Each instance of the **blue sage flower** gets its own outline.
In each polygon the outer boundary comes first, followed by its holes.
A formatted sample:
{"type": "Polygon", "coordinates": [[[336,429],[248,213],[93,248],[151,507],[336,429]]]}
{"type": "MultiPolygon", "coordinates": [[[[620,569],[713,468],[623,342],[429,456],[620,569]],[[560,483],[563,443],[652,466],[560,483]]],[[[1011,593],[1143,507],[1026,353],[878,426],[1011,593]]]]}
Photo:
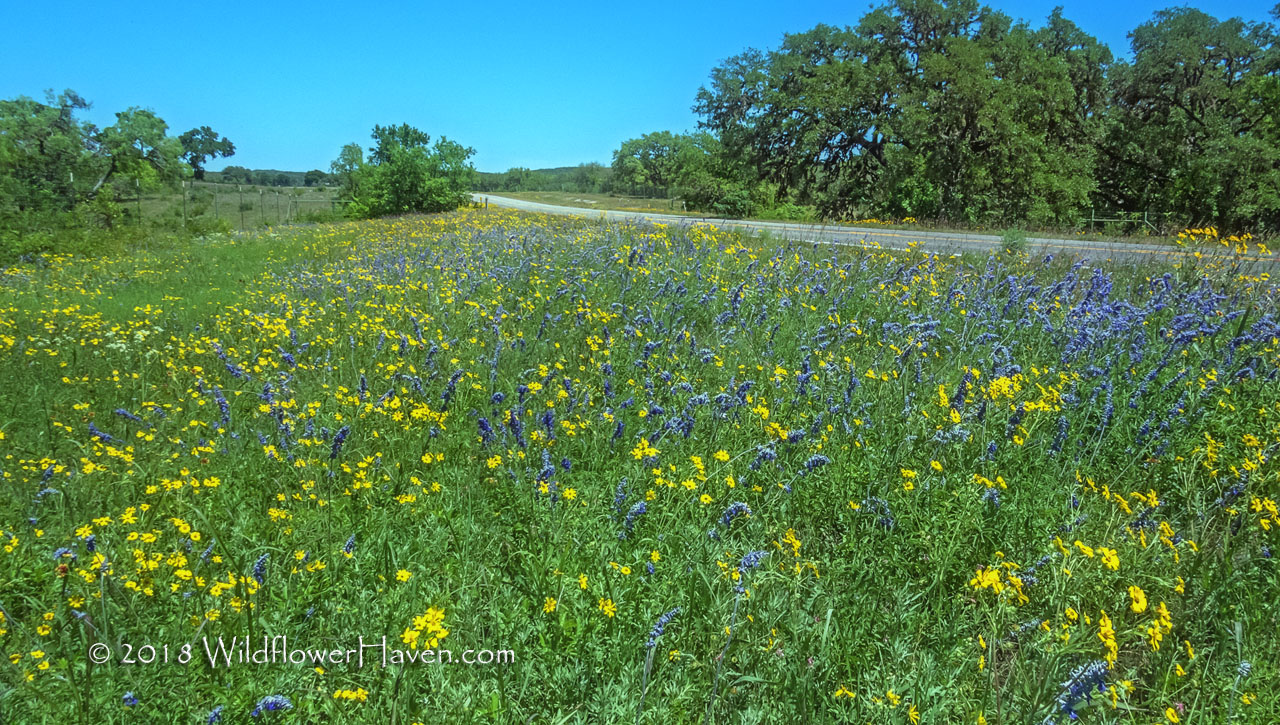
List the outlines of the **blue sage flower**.
{"type": "Polygon", "coordinates": [[[330,460],[336,459],[340,453],[345,442],[350,432],[350,426],[343,426],[336,434],[332,443],[330,455],[330,460]]]}
{"type": "Polygon", "coordinates": [[[118,440],[106,433],[98,429],[92,421],[88,425],[88,429],[92,437],[104,443],[113,444],[120,442],[118,440]]]}
{"type": "Polygon", "coordinates": [[[829,464],[830,460],[827,456],[819,454],[814,454],[805,462],[804,467],[807,472],[829,464]]]}
{"type": "Polygon", "coordinates": [[[644,647],[648,649],[653,649],[664,632],[666,627],[676,615],[680,614],[680,607],[675,607],[659,617],[652,628],[644,647]]]}
{"type": "Polygon", "coordinates": [[[1073,669],[1068,679],[1061,684],[1062,691],[1059,695],[1056,702],[1062,713],[1066,714],[1073,720],[1077,719],[1078,715],[1075,711],[1081,700],[1090,701],[1095,690],[1099,693],[1105,693],[1106,687],[1107,663],[1102,660],[1095,660],[1087,664],[1078,666],[1073,669]]]}
{"type": "Polygon", "coordinates": [[[728,528],[736,518],[744,515],[751,516],[751,511],[747,504],[742,502],[734,502],[727,507],[723,513],[721,519],[721,525],[728,528]]]}
{"type": "Polygon", "coordinates": [[[273,711],[288,710],[293,708],[293,704],[287,697],[280,695],[270,695],[264,697],[259,700],[254,709],[250,714],[254,718],[260,717],[265,712],[273,711]]]}
{"type": "Polygon", "coordinates": [[[265,553],[258,558],[253,567],[252,575],[260,586],[264,583],[269,556],[270,555],[265,553]]]}
{"type": "Polygon", "coordinates": [[[636,522],[641,516],[647,512],[647,504],[643,501],[638,501],[630,507],[625,517],[623,525],[624,529],[619,535],[619,539],[625,539],[633,530],[636,522]]]}
{"type": "Polygon", "coordinates": [[[768,555],[767,551],[759,550],[750,552],[742,558],[737,570],[738,576],[738,582],[735,590],[740,594],[745,592],[745,577],[746,573],[760,566],[764,557],[768,555]]]}

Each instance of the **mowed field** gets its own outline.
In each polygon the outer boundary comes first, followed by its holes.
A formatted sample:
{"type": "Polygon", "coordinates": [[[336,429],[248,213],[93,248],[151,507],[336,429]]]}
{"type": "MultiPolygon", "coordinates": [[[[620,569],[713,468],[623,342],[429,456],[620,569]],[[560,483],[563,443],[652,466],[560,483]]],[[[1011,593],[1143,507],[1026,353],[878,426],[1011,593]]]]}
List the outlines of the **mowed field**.
{"type": "Polygon", "coordinates": [[[495,210],[301,227],[102,259],[42,258],[0,274],[0,444],[5,492],[0,509],[0,722],[381,723],[487,722],[1270,723],[1280,719],[1275,447],[1280,444],[1280,291],[1265,272],[1234,261],[1239,241],[1180,267],[1087,267],[1066,258],[954,257],[754,240],[714,228],[614,225],[495,210]],[[346,651],[385,638],[387,648],[342,661],[290,660],[290,651],[346,651]],[[266,663],[215,656],[235,638],[272,651],[266,663]],[[466,652],[509,652],[513,661],[465,664],[466,652]],[[421,663],[427,649],[454,661],[421,663]]]}
{"type": "Polygon", "coordinates": [[[692,216],[704,216],[703,212],[686,211],[680,200],[625,196],[609,194],[550,191],[519,191],[517,192],[481,192],[485,195],[508,197],[547,204],[587,209],[616,210],[645,212],[667,214],[686,214],[692,216]]]}
{"type": "MultiPolygon", "coordinates": [[[[846,227],[900,230],[906,232],[944,232],[1041,237],[1116,242],[1152,246],[1184,246],[1185,238],[1174,233],[1161,233],[1144,223],[1142,216],[1132,215],[1122,219],[1099,213],[1093,222],[1090,217],[1082,217],[1076,229],[1059,229],[1051,228],[1031,231],[1005,228],[949,224],[911,218],[897,220],[872,218],[833,220],[817,218],[816,211],[809,209],[809,217],[782,216],[767,211],[749,219],[833,228],[846,227]]],[[[713,211],[688,209],[682,200],[641,197],[611,194],[558,191],[475,192],[472,196],[507,198],[571,208],[635,212],[656,215],[673,215],[704,219],[711,222],[722,221],[713,211]]]]}

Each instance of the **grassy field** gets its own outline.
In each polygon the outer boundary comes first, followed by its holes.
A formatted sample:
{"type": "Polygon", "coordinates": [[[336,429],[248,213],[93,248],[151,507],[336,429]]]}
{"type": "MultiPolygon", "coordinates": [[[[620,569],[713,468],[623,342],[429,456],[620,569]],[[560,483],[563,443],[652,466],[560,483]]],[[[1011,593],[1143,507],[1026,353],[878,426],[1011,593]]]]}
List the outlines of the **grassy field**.
{"type": "Polygon", "coordinates": [[[617,226],[496,210],[282,229],[103,259],[42,258],[0,276],[0,402],[5,495],[0,508],[0,722],[1009,723],[1273,723],[1280,719],[1275,447],[1280,444],[1280,328],[1275,281],[1220,254],[1191,266],[1091,268],[1012,255],[954,258],[754,240],[709,227],[617,226]]]}
{"type": "Polygon", "coordinates": [[[223,221],[233,230],[247,230],[317,219],[331,219],[340,213],[341,204],[336,202],[337,190],[331,187],[275,187],[197,182],[191,182],[186,189],[187,201],[184,211],[183,191],[176,188],[150,193],[143,193],[140,198],[126,194],[119,203],[130,220],[140,217],[148,222],[163,219],[179,224],[184,218],[198,222],[223,221]]]}

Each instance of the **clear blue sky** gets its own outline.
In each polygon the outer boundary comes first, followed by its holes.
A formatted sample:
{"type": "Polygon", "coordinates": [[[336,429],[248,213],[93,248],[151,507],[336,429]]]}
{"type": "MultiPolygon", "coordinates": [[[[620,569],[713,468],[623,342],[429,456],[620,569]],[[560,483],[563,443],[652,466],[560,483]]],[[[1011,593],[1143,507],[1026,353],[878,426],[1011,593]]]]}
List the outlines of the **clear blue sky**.
{"type": "MultiPolygon", "coordinates": [[[[226,163],[289,170],[325,169],[345,142],[367,143],[372,125],[405,122],[476,148],[475,165],[485,171],[608,162],[620,141],[652,130],[693,130],[697,120],[690,110],[696,92],[716,63],[749,47],[775,48],[784,33],[802,31],[820,23],[853,25],[871,4],[793,1],[581,3],[494,2],[468,7],[463,3],[407,2],[369,8],[357,2],[224,2],[157,4],[4,0],[7,30],[0,48],[0,99],[23,95],[41,99],[45,88],[72,88],[95,104],[87,117],[102,126],[113,122],[113,112],[135,104],[156,110],[175,134],[205,124],[234,140],[238,150],[233,160],[209,165],[215,171],[226,163]]],[[[1128,53],[1127,32],[1173,1],[1055,0],[1012,2],[987,3],[1038,26],[1057,3],[1067,16],[1121,55],[1128,53]]],[[[1264,20],[1277,0],[1200,3],[1217,16],[1264,20]]]]}

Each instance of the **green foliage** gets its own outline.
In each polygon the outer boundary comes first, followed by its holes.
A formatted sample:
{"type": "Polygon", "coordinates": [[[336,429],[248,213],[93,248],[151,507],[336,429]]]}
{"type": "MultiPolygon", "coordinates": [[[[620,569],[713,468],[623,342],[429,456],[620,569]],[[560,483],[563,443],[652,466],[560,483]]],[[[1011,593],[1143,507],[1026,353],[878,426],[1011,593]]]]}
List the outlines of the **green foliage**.
{"type": "Polygon", "coordinates": [[[592,162],[575,166],[544,169],[531,169],[516,167],[501,173],[476,172],[473,182],[473,190],[483,192],[520,192],[524,191],[547,192],[569,192],[585,194],[597,194],[612,190],[613,168],[592,162]]]}
{"type": "Polygon", "coordinates": [[[1117,65],[1111,77],[1115,97],[1104,146],[1108,161],[1102,168],[1100,197],[1107,203],[1121,209],[1154,209],[1173,212],[1190,225],[1213,224],[1227,229],[1280,228],[1280,46],[1274,25],[1233,20],[1219,21],[1202,11],[1184,8],[1159,11],[1152,20],[1132,31],[1133,62],[1117,65]]]}
{"type": "Polygon", "coordinates": [[[218,183],[282,187],[287,186],[309,186],[330,181],[329,176],[322,171],[316,170],[305,172],[271,169],[252,169],[233,165],[225,167],[221,172],[208,172],[205,178],[218,183]],[[306,183],[308,178],[312,180],[311,184],[306,183]]]}
{"type": "Polygon", "coordinates": [[[375,126],[372,135],[375,142],[366,160],[358,144],[347,144],[332,165],[332,171],[342,184],[344,198],[351,200],[346,210],[351,217],[364,218],[410,213],[435,213],[457,209],[469,200],[469,189],[473,182],[474,168],[468,161],[475,151],[442,137],[431,147],[428,134],[406,124],[395,126],[375,126]]]}
{"type": "Polygon", "coordinates": [[[534,172],[528,168],[522,167],[514,167],[509,169],[502,175],[501,190],[510,191],[528,190],[535,184],[531,183],[534,177],[534,172]]]}
{"type": "Polygon", "coordinates": [[[217,174],[217,180],[223,183],[248,184],[254,183],[254,176],[252,171],[246,167],[235,165],[229,165],[217,174]]]}
{"type": "Polygon", "coordinates": [[[98,174],[98,161],[90,151],[94,144],[95,127],[77,119],[75,113],[88,107],[89,103],[69,89],[55,98],[51,93],[45,104],[25,97],[0,101],[0,229],[19,231],[50,227],[53,219],[72,209],[84,195],[88,185],[98,174]]]}
{"type": "Polygon", "coordinates": [[[77,211],[81,214],[88,226],[111,229],[120,224],[124,217],[124,212],[121,205],[117,200],[115,190],[109,183],[104,185],[90,201],[79,206],[77,211]]]}
{"type": "Polygon", "coordinates": [[[187,131],[178,137],[183,149],[183,158],[192,169],[196,180],[203,180],[205,175],[204,166],[208,159],[220,157],[226,158],[235,154],[234,144],[225,137],[221,137],[208,125],[187,131]]]}
{"type": "Polygon", "coordinates": [[[167,124],[152,111],[135,107],[116,113],[116,123],[101,129],[78,119],[76,113],[89,107],[87,100],[69,90],[40,103],[25,97],[0,101],[0,234],[3,238],[0,253],[10,257],[38,251],[91,250],[97,241],[121,236],[101,233],[116,229],[126,215],[120,204],[120,193],[154,192],[173,187],[189,175],[181,140],[169,136],[167,124]]]}
{"type": "Polygon", "coordinates": [[[678,184],[682,175],[692,172],[705,156],[705,151],[700,147],[696,138],[686,135],[660,131],[647,134],[639,138],[624,141],[619,149],[615,151],[612,168],[615,187],[649,189],[658,194],[665,194],[672,187],[678,184]]]}
{"type": "Polygon", "coordinates": [[[785,221],[810,222],[817,220],[817,212],[815,207],[790,203],[782,203],[768,206],[754,216],[763,219],[785,221]]]}
{"type": "Polygon", "coordinates": [[[1134,62],[1115,63],[1111,51],[1055,9],[1040,28],[1031,27],[974,0],[897,0],[873,9],[853,27],[822,26],[786,36],[776,50],[749,49],[712,69],[709,83],[698,91],[694,108],[706,133],[694,135],[655,132],[624,142],[613,156],[614,187],[680,197],[693,208],[722,213],[766,214],[790,204],[812,207],[826,218],[928,218],[944,224],[1075,228],[1090,206],[1133,212],[1172,213],[1184,224],[1211,223],[1235,230],[1280,228],[1280,52],[1275,25],[1216,19],[1188,8],[1162,11],[1132,34],[1134,62]]]}
{"type": "Polygon", "coordinates": [[[743,218],[752,216],[757,207],[749,192],[743,189],[734,189],[725,193],[711,203],[709,210],[715,215],[730,218],[743,218]]]}
{"type": "Polygon", "coordinates": [[[744,217],[755,211],[756,205],[750,193],[743,184],[719,178],[713,174],[703,173],[689,179],[687,185],[681,188],[679,193],[690,209],[713,212],[721,216],[744,217]]]}
{"type": "Polygon", "coordinates": [[[778,51],[743,53],[713,70],[711,85],[699,91],[695,109],[732,155],[745,161],[759,179],[776,184],[783,199],[792,193],[819,205],[825,215],[924,216],[967,223],[1021,218],[1039,224],[1072,222],[1087,207],[1100,128],[1096,117],[1105,97],[1105,73],[1111,53],[1055,11],[1044,28],[1035,31],[971,0],[941,3],[895,3],[875,9],[855,27],[839,29],[824,25],[786,37],[778,51]]]}
{"type": "Polygon", "coordinates": [[[106,157],[107,163],[97,183],[98,186],[111,179],[119,179],[131,186],[152,190],[176,183],[188,174],[189,168],[183,161],[183,145],[179,140],[167,135],[167,124],[151,110],[137,107],[132,107],[116,114],[117,122],[101,131],[95,138],[100,153],[106,157]]]}
{"type": "Polygon", "coordinates": [[[1028,244],[1027,236],[1025,232],[1018,228],[1009,228],[1001,233],[1001,249],[1007,254],[1020,254],[1026,251],[1028,244]]]}
{"type": "Polygon", "coordinates": [[[296,219],[299,223],[308,224],[316,224],[331,223],[341,221],[345,218],[343,213],[337,210],[320,208],[322,209],[304,210],[299,212],[296,219]]]}

